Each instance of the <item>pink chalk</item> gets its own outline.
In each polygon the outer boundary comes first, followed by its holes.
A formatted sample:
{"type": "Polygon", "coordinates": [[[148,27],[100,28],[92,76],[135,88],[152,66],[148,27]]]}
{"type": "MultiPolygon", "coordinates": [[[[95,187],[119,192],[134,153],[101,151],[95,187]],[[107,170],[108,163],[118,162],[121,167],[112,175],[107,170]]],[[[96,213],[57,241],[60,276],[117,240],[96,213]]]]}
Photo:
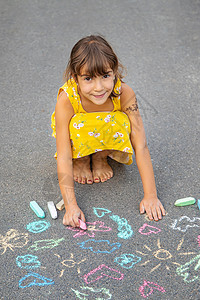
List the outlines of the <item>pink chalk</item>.
{"type": "Polygon", "coordinates": [[[80,218],[79,220],[80,228],[84,230],[87,230],[86,222],[85,224],[80,218]]]}

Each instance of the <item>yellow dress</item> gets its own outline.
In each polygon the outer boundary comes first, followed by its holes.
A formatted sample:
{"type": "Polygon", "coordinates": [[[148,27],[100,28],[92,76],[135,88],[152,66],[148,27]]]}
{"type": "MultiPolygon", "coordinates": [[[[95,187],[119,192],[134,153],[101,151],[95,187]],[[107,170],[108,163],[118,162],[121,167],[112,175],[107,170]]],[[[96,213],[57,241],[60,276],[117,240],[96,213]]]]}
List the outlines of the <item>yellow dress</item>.
{"type": "MultiPolygon", "coordinates": [[[[129,165],[133,162],[132,156],[133,154],[133,150],[130,138],[130,122],[128,117],[125,113],[121,111],[120,96],[111,98],[115,107],[112,112],[93,112],[89,113],[85,111],[81,103],[80,97],[78,93],[76,82],[72,79],[67,82],[59,89],[58,96],[63,91],[65,91],[71,103],[75,113],[70,122],[69,128],[72,150],[72,155],[73,159],[80,158],[102,150],[115,150],[108,156],[117,161],[129,165]]],[[[51,117],[51,126],[53,130],[52,136],[56,138],[55,111],[51,117]]],[[[115,93],[120,93],[121,86],[121,82],[118,78],[114,88],[115,93]]],[[[57,158],[57,152],[54,157],[57,158]]]]}

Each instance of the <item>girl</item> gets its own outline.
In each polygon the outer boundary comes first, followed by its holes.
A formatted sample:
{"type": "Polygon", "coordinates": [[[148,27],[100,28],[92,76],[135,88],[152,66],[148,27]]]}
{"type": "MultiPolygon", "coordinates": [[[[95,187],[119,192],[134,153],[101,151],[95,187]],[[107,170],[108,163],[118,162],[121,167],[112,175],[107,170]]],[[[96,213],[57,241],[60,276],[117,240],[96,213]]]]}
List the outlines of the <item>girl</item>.
{"type": "Polygon", "coordinates": [[[109,180],[113,175],[113,171],[107,161],[107,156],[119,162],[129,165],[132,163],[133,148],[134,149],[136,161],[142,181],[144,193],[144,197],[140,204],[140,213],[146,212],[150,220],[156,220],[161,219],[165,212],[164,208],[158,198],[155,183],[153,169],[149,152],[147,145],[143,124],[139,111],[136,97],[134,91],[126,84],[122,81],[121,66],[116,55],[111,47],[103,37],[91,35],[81,39],[76,43],[71,52],[70,58],[65,73],[65,79],[66,83],[59,89],[55,111],[52,116],[52,123],[53,135],[56,139],[57,152],[55,156],[57,159],[57,170],[60,189],[65,205],[66,211],[63,220],[63,224],[75,227],[79,227],[79,218],[85,223],[85,218],[83,213],[77,205],[74,189],[74,181],[84,184],[89,184],[103,182],[109,180]],[[92,169],[90,169],[90,159],[92,164],[92,169]]]}

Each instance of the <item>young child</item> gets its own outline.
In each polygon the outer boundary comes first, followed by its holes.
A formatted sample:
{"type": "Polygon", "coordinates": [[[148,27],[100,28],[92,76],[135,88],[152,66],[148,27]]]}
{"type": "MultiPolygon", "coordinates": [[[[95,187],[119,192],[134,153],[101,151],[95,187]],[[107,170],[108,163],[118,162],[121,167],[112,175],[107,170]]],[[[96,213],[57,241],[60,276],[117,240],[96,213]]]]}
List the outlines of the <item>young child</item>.
{"type": "Polygon", "coordinates": [[[73,47],[65,73],[65,79],[66,83],[59,89],[55,111],[52,116],[52,125],[53,132],[52,136],[56,137],[57,152],[55,156],[57,159],[57,170],[60,189],[65,205],[66,211],[63,220],[63,224],[75,227],[79,227],[79,218],[85,223],[85,218],[83,213],[77,205],[74,188],[74,181],[84,184],[90,184],[94,183],[105,182],[113,176],[113,171],[107,161],[108,156],[117,161],[129,165],[132,163],[133,148],[134,149],[136,162],[142,181],[144,193],[144,197],[140,204],[140,213],[146,212],[149,218],[157,221],[165,215],[165,211],[157,195],[152,164],[147,144],[142,120],[139,111],[136,97],[133,89],[123,82],[121,71],[123,68],[119,63],[116,55],[111,47],[103,37],[91,35],[81,39],[73,47]],[[92,171],[90,168],[90,159],[92,163],[92,171]]]}

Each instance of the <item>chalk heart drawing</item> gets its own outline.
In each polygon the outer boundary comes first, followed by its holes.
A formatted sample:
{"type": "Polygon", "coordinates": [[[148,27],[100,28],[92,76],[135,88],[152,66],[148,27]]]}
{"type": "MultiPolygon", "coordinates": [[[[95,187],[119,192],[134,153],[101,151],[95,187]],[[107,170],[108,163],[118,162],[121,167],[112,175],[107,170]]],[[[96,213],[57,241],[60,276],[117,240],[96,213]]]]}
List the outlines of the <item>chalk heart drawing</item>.
{"type": "Polygon", "coordinates": [[[142,297],[145,298],[146,298],[151,295],[154,291],[155,290],[157,290],[163,293],[167,291],[164,290],[164,288],[157,284],[156,283],[144,280],[144,281],[143,285],[139,287],[139,291],[140,291],[142,297]]]}
{"type": "Polygon", "coordinates": [[[157,234],[158,233],[162,230],[154,226],[149,225],[146,223],[144,223],[142,227],[139,229],[139,233],[143,235],[157,234]]]}
{"type": "Polygon", "coordinates": [[[128,222],[125,218],[121,218],[117,215],[113,215],[109,216],[109,217],[118,224],[118,237],[124,239],[128,239],[133,235],[133,231],[131,227],[128,223],[128,222]]]}
{"type": "Polygon", "coordinates": [[[120,256],[115,258],[114,261],[122,267],[128,269],[132,268],[134,265],[141,261],[141,257],[139,257],[135,255],[131,254],[127,254],[125,253],[120,256]]]}
{"type": "Polygon", "coordinates": [[[53,280],[40,275],[40,274],[35,273],[31,272],[29,273],[19,280],[19,287],[21,288],[25,288],[33,286],[42,286],[55,284],[53,280]]]}
{"type": "Polygon", "coordinates": [[[113,230],[111,228],[104,225],[104,222],[100,221],[96,221],[94,222],[86,222],[87,226],[87,230],[83,230],[79,228],[75,228],[70,226],[65,228],[67,228],[69,230],[77,232],[73,237],[76,238],[81,236],[86,235],[90,237],[94,237],[95,236],[95,232],[104,232],[113,230]]]}
{"type": "Polygon", "coordinates": [[[195,217],[192,219],[190,219],[190,218],[186,216],[183,216],[179,219],[175,219],[173,223],[172,223],[170,227],[175,230],[178,230],[182,232],[186,232],[189,228],[198,227],[200,227],[200,218],[196,217],[195,217]]]}
{"type": "Polygon", "coordinates": [[[94,299],[94,296],[96,300],[108,300],[112,298],[112,295],[108,289],[104,288],[94,288],[86,286],[81,286],[80,289],[82,290],[81,292],[77,290],[72,289],[72,290],[75,294],[78,299],[94,299]]]}
{"type": "Polygon", "coordinates": [[[124,274],[119,271],[109,267],[104,264],[101,264],[96,268],[91,271],[87,274],[84,275],[84,282],[85,280],[86,284],[90,284],[103,278],[103,277],[107,277],[116,280],[121,280],[124,278],[124,274]]]}
{"type": "Polygon", "coordinates": [[[40,267],[41,265],[40,260],[39,262],[38,257],[31,254],[28,254],[23,256],[19,256],[16,258],[16,262],[17,266],[23,269],[35,269],[40,267]]]}
{"type": "Polygon", "coordinates": [[[3,252],[2,251],[1,255],[5,253],[8,247],[11,251],[14,251],[14,248],[21,248],[25,246],[28,242],[28,233],[20,233],[16,230],[14,229],[10,229],[6,234],[5,236],[1,235],[0,236],[0,251],[2,248],[3,252]]]}
{"type": "Polygon", "coordinates": [[[119,243],[110,243],[109,240],[98,240],[90,239],[77,244],[83,249],[88,249],[95,253],[111,253],[113,252],[121,247],[121,244],[119,243]]]}
{"type": "Polygon", "coordinates": [[[33,245],[31,245],[28,249],[32,251],[35,251],[47,249],[51,249],[59,245],[62,240],[63,242],[64,238],[61,238],[57,240],[51,239],[35,241],[33,245]]]}
{"type": "Polygon", "coordinates": [[[33,233],[40,233],[48,229],[51,225],[48,221],[43,220],[41,221],[37,221],[29,223],[26,227],[28,231],[32,232],[33,233]]]}
{"type": "Polygon", "coordinates": [[[93,207],[93,211],[96,216],[100,218],[101,218],[106,214],[112,213],[111,212],[111,211],[107,209],[103,208],[97,208],[93,207]]]}
{"type": "Polygon", "coordinates": [[[188,283],[198,280],[200,280],[199,270],[200,268],[200,254],[199,254],[196,256],[188,262],[183,265],[179,266],[176,270],[177,274],[184,277],[183,280],[188,283]]]}

